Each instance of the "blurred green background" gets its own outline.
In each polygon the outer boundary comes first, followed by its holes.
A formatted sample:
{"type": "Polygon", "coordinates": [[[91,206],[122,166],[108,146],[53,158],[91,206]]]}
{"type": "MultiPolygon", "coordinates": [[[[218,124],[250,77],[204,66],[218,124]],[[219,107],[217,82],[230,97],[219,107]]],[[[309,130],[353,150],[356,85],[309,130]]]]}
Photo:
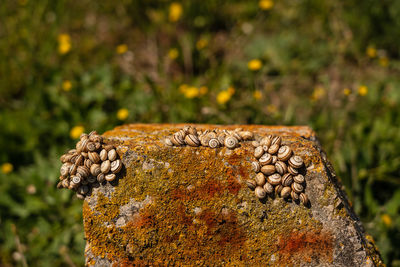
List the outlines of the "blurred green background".
{"type": "Polygon", "coordinates": [[[4,0],[0,6],[0,225],[0,266],[83,266],[84,241],[80,203],[68,190],[55,190],[60,168],[59,156],[74,144],[82,131],[96,130],[101,133],[120,124],[136,122],[173,122],[309,125],[316,131],[345,186],[354,208],[364,223],[365,228],[374,238],[387,265],[400,267],[400,130],[400,1],[372,0],[321,1],[317,0],[207,1],[202,0],[177,2],[148,0],[96,1],[4,0]]]}

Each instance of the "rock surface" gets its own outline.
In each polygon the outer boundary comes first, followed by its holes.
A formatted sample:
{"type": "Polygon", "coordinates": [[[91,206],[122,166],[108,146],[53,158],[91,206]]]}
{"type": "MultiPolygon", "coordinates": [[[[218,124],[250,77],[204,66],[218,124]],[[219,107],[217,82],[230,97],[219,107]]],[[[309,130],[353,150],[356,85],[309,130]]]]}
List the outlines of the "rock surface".
{"type": "Polygon", "coordinates": [[[213,149],[205,147],[169,147],[164,144],[163,139],[180,129],[185,125],[154,125],[134,124],[118,127],[104,134],[106,141],[116,146],[125,167],[116,181],[95,188],[85,200],[83,206],[83,216],[86,241],[85,257],[87,266],[176,265],[219,266],[223,265],[248,266],[278,265],[313,266],[379,266],[383,264],[371,237],[365,233],[359,220],[352,210],[330,164],[320,146],[313,131],[307,127],[292,127],[248,125],[219,126],[213,125],[194,125],[198,130],[213,129],[234,129],[238,127],[254,132],[258,138],[270,134],[282,135],[283,143],[290,146],[296,154],[302,156],[307,167],[305,191],[309,197],[311,204],[309,208],[278,198],[269,198],[265,201],[259,201],[243,181],[256,175],[251,169],[254,149],[248,141],[241,143],[240,147],[230,150],[224,147],[213,149]]]}

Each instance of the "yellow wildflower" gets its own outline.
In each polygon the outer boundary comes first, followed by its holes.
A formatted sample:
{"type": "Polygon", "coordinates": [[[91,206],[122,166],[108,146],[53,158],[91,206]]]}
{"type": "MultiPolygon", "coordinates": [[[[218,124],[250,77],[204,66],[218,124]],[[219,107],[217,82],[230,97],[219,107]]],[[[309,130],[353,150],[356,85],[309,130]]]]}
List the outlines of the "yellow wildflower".
{"type": "Polygon", "coordinates": [[[272,114],[277,112],[277,107],[275,105],[271,104],[267,106],[267,112],[272,114]]]}
{"type": "Polygon", "coordinates": [[[191,99],[199,96],[199,89],[197,87],[191,86],[187,88],[186,89],[184,93],[184,96],[187,98],[191,99]]]}
{"type": "Polygon", "coordinates": [[[61,54],[65,54],[69,52],[71,48],[71,44],[70,37],[68,34],[60,34],[58,37],[58,52],[61,54]]]}
{"type": "Polygon", "coordinates": [[[271,9],[274,5],[274,2],[271,0],[260,0],[259,3],[259,7],[263,10],[267,10],[271,9]]]}
{"type": "Polygon", "coordinates": [[[363,85],[361,85],[358,89],[358,93],[359,95],[364,96],[368,94],[368,90],[367,86],[363,85]]]}
{"type": "Polygon", "coordinates": [[[262,65],[262,64],[261,60],[257,59],[253,59],[248,62],[248,68],[252,71],[256,71],[260,69],[261,69],[262,65]]]}
{"type": "Polygon", "coordinates": [[[229,94],[233,95],[235,93],[235,89],[233,87],[229,87],[227,90],[229,94]]]}
{"type": "Polygon", "coordinates": [[[127,119],[129,115],[129,113],[128,109],[124,108],[122,108],[118,110],[117,113],[117,118],[122,121],[123,120],[127,119]]]}
{"type": "Polygon", "coordinates": [[[199,93],[200,95],[204,95],[207,94],[208,90],[209,89],[205,86],[203,86],[199,88],[199,93]]]}
{"type": "Polygon", "coordinates": [[[127,52],[128,50],[128,46],[125,44],[121,44],[116,47],[116,52],[119,54],[123,54],[127,52]]]}
{"type": "Polygon", "coordinates": [[[173,60],[174,60],[179,56],[179,52],[178,49],[174,48],[173,48],[169,50],[168,53],[168,57],[173,60]]]}
{"type": "Polygon", "coordinates": [[[218,93],[217,98],[217,102],[222,105],[226,103],[230,100],[232,95],[228,92],[230,91],[225,90],[218,93]]]}
{"type": "Polygon", "coordinates": [[[377,55],[377,51],[374,47],[370,46],[368,46],[366,50],[366,52],[367,56],[371,58],[375,58],[377,55]]]}
{"type": "Polygon", "coordinates": [[[387,214],[383,214],[382,216],[381,214],[381,219],[384,224],[388,227],[390,227],[392,225],[392,221],[391,217],[387,214]]]}
{"type": "Polygon", "coordinates": [[[175,22],[179,20],[183,12],[183,9],[181,4],[176,2],[172,2],[169,8],[169,19],[171,22],[175,22]]]}
{"type": "Polygon", "coordinates": [[[66,81],[63,81],[62,85],[62,89],[65,91],[70,91],[72,87],[72,83],[68,80],[64,80],[66,81]]]}
{"type": "Polygon", "coordinates": [[[256,100],[260,100],[262,97],[262,92],[259,90],[255,90],[253,94],[253,96],[256,100]]]}
{"type": "Polygon", "coordinates": [[[7,174],[13,171],[13,165],[11,163],[7,162],[5,164],[4,162],[1,166],[1,171],[2,173],[7,174]]]}
{"type": "Polygon", "coordinates": [[[200,50],[204,48],[208,45],[208,40],[206,39],[203,38],[199,39],[196,43],[196,47],[199,51],[200,50]]]}
{"type": "Polygon", "coordinates": [[[344,90],[343,88],[343,93],[345,96],[349,96],[351,94],[351,90],[349,88],[345,88],[344,90]]]}
{"type": "Polygon", "coordinates": [[[311,100],[314,101],[316,101],[322,98],[325,94],[326,93],[324,88],[320,86],[316,86],[318,87],[315,87],[313,92],[311,96],[311,100]]]}
{"type": "Polygon", "coordinates": [[[188,85],[187,84],[183,84],[179,86],[179,90],[183,95],[185,93],[188,87],[188,85]]]}
{"type": "Polygon", "coordinates": [[[379,58],[379,64],[383,67],[387,67],[389,62],[389,59],[386,57],[383,57],[379,58]]]}
{"type": "Polygon", "coordinates": [[[72,139],[76,139],[80,137],[80,136],[84,131],[84,127],[82,126],[74,126],[70,131],[70,136],[72,139]]]}

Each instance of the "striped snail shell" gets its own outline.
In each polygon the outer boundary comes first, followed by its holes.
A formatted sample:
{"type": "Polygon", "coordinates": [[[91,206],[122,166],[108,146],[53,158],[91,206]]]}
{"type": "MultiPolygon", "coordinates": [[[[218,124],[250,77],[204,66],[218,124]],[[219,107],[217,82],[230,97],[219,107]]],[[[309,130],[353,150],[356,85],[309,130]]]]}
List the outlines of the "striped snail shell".
{"type": "Polygon", "coordinates": [[[120,172],[120,171],[122,168],[122,163],[120,159],[119,159],[117,160],[116,160],[112,162],[111,163],[111,172],[116,173],[120,172]]]}
{"type": "Polygon", "coordinates": [[[258,186],[255,188],[255,192],[256,198],[257,196],[260,200],[261,199],[265,198],[267,194],[265,190],[262,187],[258,186]]]}
{"type": "Polygon", "coordinates": [[[268,153],[270,154],[274,154],[277,153],[279,149],[279,145],[275,143],[276,144],[272,144],[268,149],[268,153]]]}
{"type": "Polygon", "coordinates": [[[217,138],[220,144],[224,144],[225,138],[226,138],[226,134],[225,133],[221,133],[217,135],[217,138]]]}
{"type": "Polygon", "coordinates": [[[271,144],[271,139],[267,136],[268,137],[264,137],[260,142],[260,145],[263,146],[268,146],[268,148],[271,144]]]}
{"type": "Polygon", "coordinates": [[[81,140],[81,149],[83,152],[87,152],[88,151],[88,147],[87,146],[89,143],[90,142],[88,138],[81,140]]]}
{"type": "Polygon", "coordinates": [[[277,144],[279,147],[281,144],[281,142],[282,140],[280,136],[275,136],[271,141],[271,145],[277,144]]]}
{"type": "Polygon", "coordinates": [[[63,188],[63,184],[61,183],[64,181],[61,181],[57,183],[57,189],[59,189],[63,188]]]}
{"type": "Polygon", "coordinates": [[[88,157],[88,152],[81,152],[81,154],[86,160],[88,157]]]}
{"type": "Polygon", "coordinates": [[[189,128],[192,126],[187,125],[183,127],[182,130],[183,130],[185,134],[189,134],[189,128]]]}
{"type": "Polygon", "coordinates": [[[62,182],[62,186],[65,188],[68,188],[69,186],[69,180],[68,179],[64,179],[62,182]]]}
{"type": "Polygon", "coordinates": [[[217,138],[211,138],[208,143],[208,146],[211,148],[215,148],[219,147],[220,144],[217,138]]]}
{"type": "Polygon", "coordinates": [[[79,155],[77,154],[72,154],[69,160],[69,162],[75,164],[76,161],[79,155]]]}
{"type": "Polygon", "coordinates": [[[283,198],[288,198],[290,195],[291,191],[292,191],[290,187],[283,187],[280,193],[280,196],[283,198]]]}
{"type": "Polygon", "coordinates": [[[85,159],[84,164],[84,166],[90,169],[91,165],[92,167],[93,162],[89,159],[85,159]]]}
{"type": "Polygon", "coordinates": [[[276,170],[274,165],[266,165],[261,167],[261,172],[266,175],[273,175],[271,174],[275,173],[276,170]]]}
{"type": "Polygon", "coordinates": [[[92,135],[97,135],[98,134],[96,130],[94,130],[92,131],[88,134],[89,139],[92,135]]]}
{"type": "Polygon", "coordinates": [[[75,175],[77,170],[77,165],[76,164],[72,164],[70,167],[69,172],[70,175],[75,175]]]}
{"type": "Polygon", "coordinates": [[[164,143],[168,146],[173,146],[174,145],[170,138],[165,138],[164,143]]]}
{"type": "Polygon", "coordinates": [[[249,140],[253,139],[254,136],[252,132],[248,131],[240,131],[239,134],[243,140],[249,140]]]}
{"type": "Polygon", "coordinates": [[[174,134],[171,139],[172,143],[177,146],[180,146],[185,144],[184,139],[184,138],[180,132],[178,132],[174,134]]]}
{"type": "Polygon", "coordinates": [[[99,150],[101,147],[101,143],[97,142],[95,142],[95,150],[99,150]]]}
{"type": "Polygon", "coordinates": [[[293,175],[295,176],[299,174],[297,169],[292,167],[292,166],[289,165],[288,168],[288,172],[293,175]]]}
{"type": "Polygon", "coordinates": [[[266,182],[263,187],[263,188],[266,192],[268,194],[272,194],[274,192],[274,188],[270,183],[266,182]]]}
{"type": "Polygon", "coordinates": [[[277,156],[273,155],[272,157],[272,161],[271,164],[275,164],[278,160],[277,156]]]}
{"type": "Polygon", "coordinates": [[[88,142],[86,146],[88,151],[95,151],[96,149],[96,144],[93,142],[88,142]]]}
{"type": "Polygon", "coordinates": [[[206,136],[210,138],[217,138],[217,134],[213,131],[209,132],[208,132],[206,136]]]}
{"type": "Polygon", "coordinates": [[[280,161],[277,161],[275,164],[275,168],[277,172],[281,175],[282,175],[287,172],[287,166],[284,162],[280,161]]]}
{"type": "Polygon", "coordinates": [[[299,199],[299,194],[298,194],[292,190],[291,193],[291,197],[294,201],[298,201],[299,199]]]}
{"type": "Polygon", "coordinates": [[[262,155],[259,159],[260,164],[263,165],[267,165],[271,163],[272,161],[272,156],[270,154],[266,153],[262,155]]]}
{"type": "Polygon", "coordinates": [[[89,138],[88,134],[84,133],[83,132],[80,136],[80,140],[84,140],[89,138]]]}
{"type": "Polygon", "coordinates": [[[115,149],[110,149],[112,150],[108,151],[108,158],[111,162],[112,161],[116,160],[117,156],[117,153],[115,149]]]}
{"type": "Polygon", "coordinates": [[[303,161],[301,157],[299,156],[292,156],[289,160],[288,162],[290,166],[291,166],[298,169],[298,168],[302,167],[303,163],[303,161]]]}
{"type": "Polygon", "coordinates": [[[266,180],[265,176],[264,174],[260,172],[261,173],[258,173],[255,177],[255,181],[258,186],[263,186],[265,184],[266,180]]]}
{"type": "Polygon", "coordinates": [[[257,186],[256,182],[252,180],[245,180],[246,185],[252,190],[254,190],[257,186]]]}
{"type": "Polygon", "coordinates": [[[110,182],[114,180],[115,180],[116,176],[114,173],[109,174],[105,175],[105,180],[110,182]]]}
{"type": "Polygon", "coordinates": [[[293,178],[295,182],[301,184],[305,182],[305,179],[303,175],[299,174],[293,177],[293,178]]]}
{"type": "Polygon", "coordinates": [[[65,177],[69,175],[69,171],[71,167],[72,164],[67,162],[68,163],[65,163],[61,166],[60,171],[61,176],[65,177]]]}
{"type": "Polygon", "coordinates": [[[291,187],[293,190],[294,191],[299,194],[303,192],[304,188],[301,184],[295,182],[293,183],[292,183],[291,187]]]}
{"type": "Polygon", "coordinates": [[[304,193],[300,193],[299,196],[300,201],[304,206],[308,205],[309,201],[309,200],[306,194],[304,193]]]}
{"type": "Polygon", "coordinates": [[[114,147],[114,146],[110,144],[106,144],[108,145],[104,145],[103,147],[107,152],[115,148],[114,147]]]}
{"type": "Polygon", "coordinates": [[[230,149],[234,149],[238,144],[238,139],[235,137],[233,136],[229,136],[225,138],[224,143],[226,147],[230,149]]]}
{"type": "Polygon", "coordinates": [[[199,138],[198,139],[197,135],[189,134],[187,136],[186,134],[185,140],[186,144],[190,146],[196,147],[200,145],[201,144],[199,138]]]}
{"type": "Polygon", "coordinates": [[[82,179],[78,176],[72,176],[71,183],[72,181],[72,185],[73,183],[75,188],[78,184],[80,184],[82,179]]]}
{"type": "Polygon", "coordinates": [[[97,181],[100,183],[104,182],[105,180],[105,175],[102,173],[100,173],[97,177],[97,181]]]}
{"type": "Polygon", "coordinates": [[[98,135],[94,135],[89,138],[92,142],[98,143],[102,143],[103,141],[103,140],[102,136],[98,135]]]}
{"type": "Polygon", "coordinates": [[[264,154],[264,150],[263,150],[262,146],[257,146],[259,147],[256,147],[254,152],[254,156],[258,159],[264,154]]]}
{"type": "Polygon", "coordinates": [[[96,152],[88,152],[88,158],[94,163],[99,163],[100,161],[100,157],[98,153],[96,152]]]}
{"type": "Polygon", "coordinates": [[[188,133],[189,134],[197,136],[197,131],[195,127],[189,126],[188,133]]]}
{"type": "Polygon", "coordinates": [[[78,141],[76,145],[76,149],[78,153],[82,152],[83,148],[82,143],[82,141],[78,141]]]}
{"type": "Polygon", "coordinates": [[[258,172],[260,171],[261,167],[260,163],[257,161],[253,161],[251,165],[252,166],[252,170],[257,173],[258,172]]]}
{"type": "Polygon", "coordinates": [[[199,138],[202,146],[203,146],[207,147],[209,142],[211,139],[211,138],[206,135],[201,135],[199,138]]]}
{"type": "Polygon", "coordinates": [[[231,132],[231,136],[235,137],[238,141],[242,141],[243,139],[241,135],[237,132],[231,132]]]}
{"type": "Polygon", "coordinates": [[[292,154],[292,150],[287,146],[281,146],[278,151],[278,155],[277,155],[279,160],[283,161],[287,161],[291,156],[292,154]]]}
{"type": "MultiPolygon", "coordinates": [[[[106,149],[102,149],[99,155],[101,161],[103,161],[107,160],[108,156],[108,153],[106,149]]],[[[171,144],[172,146],[172,141],[171,144]]]]}
{"type": "Polygon", "coordinates": [[[290,186],[293,182],[293,178],[291,174],[289,173],[287,173],[283,175],[282,178],[282,185],[285,186],[290,186]]]}
{"type": "MultiPolygon", "coordinates": [[[[107,161],[103,161],[101,164],[101,168],[100,166],[101,172],[101,173],[106,174],[110,171],[111,167],[111,163],[110,160],[105,160],[107,161]]],[[[95,175],[96,176],[99,174],[95,175]]]]}
{"type": "Polygon", "coordinates": [[[90,169],[90,171],[93,176],[97,176],[101,171],[100,165],[98,164],[93,164],[90,169]]]}
{"type": "Polygon", "coordinates": [[[275,193],[278,195],[280,195],[281,192],[283,188],[284,187],[280,184],[278,184],[275,188],[275,193]]]}
{"type": "Polygon", "coordinates": [[[251,144],[254,148],[256,148],[261,145],[260,144],[258,141],[252,141],[251,144]]]}
{"type": "Polygon", "coordinates": [[[267,179],[270,184],[273,185],[279,185],[281,182],[281,175],[277,174],[279,173],[275,173],[269,176],[268,177],[267,179]]]}
{"type": "Polygon", "coordinates": [[[90,174],[90,170],[85,166],[79,166],[77,169],[77,175],[78,173],[81,177],[85,178],[89,176],[90,174]]]}

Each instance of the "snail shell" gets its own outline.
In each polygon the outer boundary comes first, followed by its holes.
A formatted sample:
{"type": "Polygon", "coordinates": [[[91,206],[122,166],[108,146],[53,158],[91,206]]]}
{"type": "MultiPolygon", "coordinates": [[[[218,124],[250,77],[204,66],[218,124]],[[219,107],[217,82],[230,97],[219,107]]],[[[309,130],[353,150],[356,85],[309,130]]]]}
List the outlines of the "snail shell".
{"type": "Polygon", "coordinates": [[[81,154],[86,160],[88,157],[88,153],[86,152],[81,152],[81,154]]]}
{"type": "Polygon", "coordinates": [[[115,180],[116,176],[114,173],[109,174],[105,175],[105,180],[110,182],[114,180],[115,180]]]}
{"type": "Polygon", "coordinates": [[[78,157],[78,154],[72,154],[70,158],[69,157],[69,162],[75,164],[76,161],[78,157]]]}
{"type": "Polygon", "coordinates": [[[298,201],[299,199],[299,194],[298,194],[292,190],[291,193],[291,197],[294,201],[298,201]]]}
{"type": "Polygon", "coordinates": [[[81,185],[80,187],[79,185],[78,192],[78,193],[84,195],[88,193],[89,191],[89,187],[86,185],[81,185]]]}
{"type": "Polygon", "coordinates": [[[303,192],[304,188],[301,184],[294,182],[291,186],[291,187],[293,190],[294,191],[299,194],[303,192]]]}
{"type": "Polygon", "coordinates": [[[256,147],[254,152],[254,156],[258,159],[264,154],[264,150],[263,150],[262,146],[258,146],[260,147],[256,147]]]}
{"type": "Polygon", "coordinates": [[[180,132],[178,132],[174,134],[171,139],[172,143],[177,146],[180,146],[185,144],[184,139],[184,138],[180,132]]]}
{"type": "Polygon", "coordinates": [[[111,163],[111,172],[116,173],[120,172],[120,171],[122,168],[122,164],[121,160],[117,159],[119,160],[116,160],[112,162],[111,163]]]}
{"type": "Polygon", "coordinates": [[[67,154],[63,154],[60,158],[60,161],[63,163],[65,163],[69,161],[65,158],[67,158],[67,154]]]}
{"type": "Polygon", "coordinates": [[[277,161],[275,164],[275,168],[278,173],[282,175],[287,172],[287,166],[284,162],[280,161],[277,161]]]}
{"type": "Polygon", "coordinates": [[[95,151],[96,149],[96,144],[93,142],[88,142],[86,146],[87,150],[90,151],[95,151]]]}
{"type": "Polygon", "coordinates": [[[274,188],[270,183],[266,182],[263,187],[263,188],[266,192],[268,194],[272,194],[274,192],[274,188]]]}
{"type": "Polygon", "coordinates": [[[248,187],[252,190],[254,190],[257,186],[256,182],[252,180],[246,180],[245,182],[248,187]]]}
{"type": "Polygon", "coordinates": [[[267,152],[268,152],[269,146],[264,145],[262,146],[264,151],[267,152]]]}
{"type": "Polygon", "coordinates": [[[270,154],[266,153],[264,155],[259,158],[259,161],[261,165],[267,165],[271,163],[272,161],[272,156],[270,154]]]}
{"type": "Polygon", "coordinates": [[[283,188],[284,187],[280,184],[276,186],[275,189],[275,193],[279,196],[283,188]]]}
{"type": "Polygon", "coordinates": [[[231,136],[235,137],[238,141],[242,141],[243,139],[239,133],[237,132],[231,132],[231,136]]]}
{"type": "Polygon", "coordinates": [[[293,177],[293,178],[296,183],[301,184],[305,182],[305,179],[303,175],[299,174],[293,177]]]}
{"type": "Polygon", "coordinates": [[[111,162],[112,161],[116,160],[117,156],[117,153],[115,149],[110,149],[112,150],[108,151],[108,158],[111,162]]]}
{"type": "Polygon", "coordinates": [[[239,134],[243,140],[249,140],[253,139],[254,136],[252,132],[248,131],[240,131],[239,134]]]}
{"type": "Polygon", "coordinates": [[[84,140],[89,138],[88,134],[84,133],[83,132],[80,136],[80,140],[84,140]]]}
{"type": "Polygon", "coordinates": [[[81,140],[81,149],[83,152],[87,152],[88,150],[87,146],[89,142],[90,142],[88,138],[81,140]]]}
{"type": "Polygon", "coordinates": [[[77,175],[78,173],[81,177],[85,178],[89,176],[90,174],[90,170],[85,166],[79,166],[77,169],[77,175]]]}
{"type": "Polygon", "coordinates": [[[271,145],[271,141],[270,137],[266,136],[268,137],[264,137],[260,142],[260,145],[263,146],[264,146],[264,145],[269,147],[271,145]]]}
{"type": "Polygon", "coordinates": [[[88,134],[89,139],[92,135],[97,135],[98,134],[96,130],[94,130],[92,131],[88,134]]]}
{"type": "Polygon", "coordinates": [[[271,175],[276,172],[274,171],[276,170],[274,165],[266,165],[262,167],[261,168],[261,172],[266,175],[271,175]]]}
{"type": "Polygon", "coordinates": [[[278,160],[277,156],[273,155],[272,157],[272,161],[271,164],[275,164],[278,160]]]}
{"type": "Polygon", "coordinates": [[[224,144],[225,138],[226,138],[226,134],[225,133],[221,133],[219,134],[218,134],[217,138],[220,144],[224,144]]]}
{"type": "Polygon", "coordinates": [[[252,170],[255,172],[259,172],[261,168],[261,166],[259,162],[257,161],[253,161],[251,165],[252,166],[252,170]]]}
{"type": "Polygon", "coordinates": [[[291,174],[289,173],[287,173],[283,175],[282,178],[282,185],[285,186],[290,186],[293,182],[293,178],[291,174]]]}
{"type": "Polygon", "coordinates": [[[199,138],[198,139],[197,135],[189,134],[187,136],[186,134],[185,140],[186,144],[190,146],[196,147],[200,145],[201,144],[199,138]]]}
{"type": "Polygon", "coordinates": [[[289,165],[288,168],[288,172],[294,176],[298,175],[299,174],[297,169],[292,167],[292,166],[289,165]]]}
{"type": "Polygon", "coordinates": [[[269,147],[268,152],[268,153],[273,154],[277,153],[279,149],[279,145],[275,143],[276,144],[273,144],[269,147]]]}
{"type": "Polygon", "coordinates": [[[167,146],[173,146],[173,143],[170,138],[165,138],[165,140],[164,141],[167,146]]]}
{"type": "Polygon", "coordinates": [[[279,185],[281,182],[281,175],[277,173],[276,173],[274,174],[273,174],[269,176],[268,177],[267,179],[270,184],[273,185],[279,185]]]}
{"type": "Polygon", "coordinates": [[[57,189],[59,189],[63,188],[63,186],[62,181],[61,181],[57,183],[57,189]]]}
{"type": "Polygon", "coordinates": [[[258,173],[255,177],[255,181],[258,186],[263,186],[265,184],[266,180],[265,176],[264,174],[260,172],[261,173],[258,173]]]}
{"type": "Polygon", "coordinates": [[[97,177],[97,181],[100,183],[104,182],[105,180],[105,175],[102,173],[100,173],[97,177]]]}
{"type": "Polygon", "coordinates": [[[211,139],[211,138],[206,135],[203,135],[199,137],[202,147],[203,146],[207,147],[209,142],[211,139]]]}
{"type": "Polygon", "coordinates": [[[189,126],[189,129],[187,130],[188,134],[195,135],[197,137],[198,136],[197,131],[195,127],[189,126]]]}
{"type": "Polygon", "coordinates": [[[61,176],[65,177],[69,175],[69,171],[71,167],[72,164],[67,162],[68,163],[65,163],[61,166],[60,171],[61,176]]]}
{"type": "Polygon", "coordinates": [[[115,148],[113,147],[115,146],[108,144],[106,145],[103,146],[103,147],[107,152],[115,148]]]}
{"type": "Polygon", "coordinates": [[[212,132],[208,132],[206,136],[210,138],[210,139],[213,138],[217,138],[217,134],[213,131],[212,132]]]}
{"type": "Polygon", "coordinates": [[[70,167],[69,172],[70,175],[75,175],[77,170],[77,165],[76,164],[72,164],[70,167]]]}
{"type": "Polygon", "coordinates": [[[76,193],[76,197],[81,200],[84,200],[85,198],[86,197],[82,194],[78,193],[76,193]]]}
{"type": "Polygon", "coordinates": [[[255,188],[255,192],[256,198],[257,196],[260,200],[261,199],[265,198],[267,194],[265,190],[262,187],[258,186],[255,188]]]}
{"type": "Polygon", "coordinates": [[[89,137],[89,141],[90,140],[93,142],[98,143],[102,143],[103,141],[103,140],[102,136],[98,135],[91,135],[93,136],[89,137]]]}
{"type": "Polygon", "coordinates": [[[192,127],[187,125],[182,128],[182,130],[186,133],[184,134],[189,134],[189,128],[192,127]]]}
{"type": "Polygon", "coordinates": [[[292,156],[289,160],[288,162],[290,166],[291,166],[298,169],[298,168],[302,167],[303,163],[303,161],[301,157],[299,156],[292,156]]]}
{"type": "Polygon", "coordinates": [[[238,139],[235,137],[233,136],[229,136],[225,138],[224,143],[226,147],[230,149],[234,149],[238,144],[238,139]]]}
{"type": "MultiPolygon", "coordinates": [[[[108,153],[106,149],[102,149],[99,155],[101,161],[103,161],[107,160],[108,156],[108,153]]],[[[171,143],[172,145],[172,142],[171,143]]]]}
{"type": "Polygon", "coordinates": [[[276,137],[272,138],[271,143],[271,145],[277,144],[279,147],[281,144],[281,142],[282,140],[280,136],[274,136],[276,137]]]}
{"type": "Polygon", "coordinates": [[[84,166],[90,169],[91,165],[92,167],[93,162],[89,159],[85,159],[84,164],[84,166]]]}
{"type": "Polygon", "coordinates": [[[96,152],[88,152],[88,158],[94,163],[99,163],[100,161],[100,157],[98,153],[96,152]]]}
{"type": "Polygon", "coordinates": [[[257,147],[261,145],[260,144],[258,141],[252,141],[251,144],[255,149],[257,147]]]}
{"type": "Polygon", "coordinates": [[[211,138],[208,143],[208,146],[211,148],[215,148],[219,147],[220,144],[217,138],[211,138]]]}
{"type": "Polygon", "coordinates": [[[101,143],[97,142],[95,142],[96,151],[97,149],[98,151],[101,147],[101,143]]]}
{"type": "Polygon", "coordinates": [[[100,165],[98,164],[93,164],[90,169],[90,171],[93,176],[97,176],[101,171],[100,165]]]}
{"type": "Polygon", "coordinates": [[[286,161],[291,157],[292,153],[292,149],[291,151],[290,147],[286,146],[281,146],[278,151],[278,155],[277,155],[279,160],[284,161],[286,161]]]}
{"type": "Polygon", "coordinates": [[[83,146],[82,145],[82,141],[78,141],[76,145],[76,149],[78,153],[82,152],[83,146]]]}
{"type": "Polygon", "coordinates": [[[80,184],[82,179],[78,176],[73,176],[71,180],[72,184],[74,184],[74,188],[75,187],[79,184],[80,184]]]}
{"type": "MultiPolygon", "coordinates": [[[[110,171],[111,167],[111,163],[110,160],[105,160],[107,161],[103,161],[101,164],[101,173],[106,174],[110,171]]],[[[95,175],[96,176],[99,174],[95,175]]]]}
{"type": "Polygon", "coordinates": [[[283,198],[288,198],[290,195],[291,191],[292,191],[290,187],[283,187],[280,193],[280,196],[283,198]]]}
{"type": "Polygon", "coordinates": [[[300,193],[299,196],[300,201],[304,206],[308,205],[309,201],[309,200],[306,194],[304,193],[300,193]]]}
{"type": "Polygon", "coordinates": [[[69,186],[69,180],[68,179],[64,179],[62,182],[62,186],[65,188],[68,188],[69,186]]]}

